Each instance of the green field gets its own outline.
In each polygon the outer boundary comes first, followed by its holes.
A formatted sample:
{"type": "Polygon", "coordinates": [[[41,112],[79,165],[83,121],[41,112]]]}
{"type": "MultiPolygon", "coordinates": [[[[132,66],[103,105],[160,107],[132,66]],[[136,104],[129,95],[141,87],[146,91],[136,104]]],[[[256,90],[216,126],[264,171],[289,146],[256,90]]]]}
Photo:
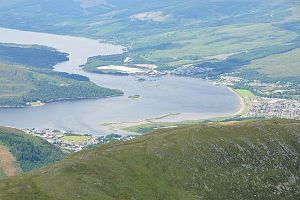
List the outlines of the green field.
{"type": "Polygon", "coordinates": [[[82,144],[87,142],[91,137],[92,136],[65,136],[61,139],[67,141],[72,141],[78,144],[82,144]]]}
{"type": "Polygon", "coordinates": [[[255,98],[255,96],[251,91],[244,89],[235,89],[234,91],[238,93],[242,98],[251,97],[251,98],[255,98]]]}
{"type": "MultiPolygon", "coordinates": [[[[143,134],[151,132],[156,129],[166,128],[167,127],[172,126],[176,126],[185,125],[189,123],[189,122],[172,123],[158,122],[157,123],[153,122],[154,123],[147,123],[140,125],[132,126],[124,128],[123,130],[130,132],[133,132],[143,134]]],[[[197,123],[196,121],[195,123],[197,123]]]]}
{"type": "Polygon", "coordinates": [[[299,121],[274,120],[272,121],[260,121],[254,122],[250,121],[235,123],[216,123],[187,126],[169,130],[163,130],[125,142],[117,142],[77,153],[56,164],[21,176],[8,179],[0,182],[0,199],[6,200],[21,199],[37,199],[41,200],[48,199],[66,200],[71,199],[146,199],[190,199],[297,199],[299,195],[299,179],[295,178],[299,176],[300,152],[298,139],[300,127],[299,121]],[[281,187],[281,185],[288,185],[288,187],[281,187]]]}
{"type": "Polygon", "coordinates": [[[243,107],[244,105],[242,112],[241,111],[240,115],[243,116],[247,115],[248,111],[249,111],[250,101],[258,97],[256,97],[256,95],[252,94],[254,93],[249,90],[245,89],[234,89],[235,92],[241,97],[243,102],[243,107]]]}
{"type": "Polygon", "coordinates": [[[198,58],[198,60],[194,60],[190,59],[190,63],[198,63],[210,56],[215,56],[223,54],[239,53],[258,48],[267,47],[271,45],[279,45],[287,43],[291,41],[297,37],[297,34],[292,32],[277,28],[269,24],[259,24],[249,25],[240,24],[238,25],[233,25],[223,26],[216,28],[209,28],[197,30],[198,29],[187,30],[161,34],[161,35],[146,37],[136,41],[137,46],[148,46],[158,41],[166,41],[171,40],[170,42],[181,45],[181,47],[168,50],[157,50],[143,56],[143,58],[151,62],[157,62],[160,60],[169,59],[173,61],[171,66],[176,67],[175,61],[179,61],[178,66],[182,66],[181,60],[184,60],[188,58],[198,58]]]}

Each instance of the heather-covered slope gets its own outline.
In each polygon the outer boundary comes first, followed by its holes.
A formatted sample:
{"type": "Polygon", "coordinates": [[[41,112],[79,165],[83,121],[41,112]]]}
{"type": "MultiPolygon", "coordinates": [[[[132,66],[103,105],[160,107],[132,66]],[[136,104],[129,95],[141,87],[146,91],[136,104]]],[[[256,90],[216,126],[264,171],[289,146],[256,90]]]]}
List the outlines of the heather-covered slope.
{"type": "Polygon", "coordinates": [[[7,200],[18,199],[73,199],[171,199],[284,199],[298,199],[300,194],[299,179],[300,172],[299,168],[300,162],[300,123],[296,121],[266,121],[195,125],[186,127],[159,131],[128,142],[114,143],[78,153],[57,164],[17,177],[0,182],[0,199],[7,200]]]}

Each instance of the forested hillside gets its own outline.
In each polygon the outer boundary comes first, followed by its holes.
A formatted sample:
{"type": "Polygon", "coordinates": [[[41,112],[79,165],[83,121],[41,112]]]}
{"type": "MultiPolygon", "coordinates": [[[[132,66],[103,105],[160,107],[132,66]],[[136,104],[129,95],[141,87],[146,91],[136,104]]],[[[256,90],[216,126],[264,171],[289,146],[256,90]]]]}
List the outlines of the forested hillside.
{"type": "Polygon", "coordinates": [[[44,103],[61,100],[75,99],[98,98],[121,95],[124,94],[120,91],[100,87],[93,83],[86,77],[80,75],[56,72],[52,71],[54,65],[68,60],[67,54],[59,52],[51,48],[33,45],[34,46],[11,44],[0,44],[0,107],[22,107],[30,105],[35,102],[42,102],[44,103]]]}
{"type": "Polygon", "coordinates": [[[68,54],[59,52],[54,49],[48,47],[44,47],[35,45],[31,46],[11,44],[1,44],[0,42],[0,62],[4,62],[5,63],[29,66],[29,67],[44,68],[52,69],[55,64],[69,60],[68,59],[67,55],[68,54]]]}
{"type": "Polygon", "coordinates": [[[40,101],[45,103],[54,101],[72,99],[98,98],[118,95],[122,95],[121,91],[104,88],[98,86],[88,81],[84,80],[82,81],[80,76],[73,76],[62,73],[56,73],[49,71],[38,71],[38,72],[19,66],[4,64],[0,64],[0,107],[21,107],[26,106],[27,103],[40,101]]]}
{"type": "Polygon", "coordinates": [[[16,129],[0,127],[0,144],[6,146],[11,153],[16,159],[16,161],[20,166],[23,171],[27,171],[38,168],[57,161],[61,160],[65,155],[61,149],[53,145],[42,139],[38,138],[34,136],[27,135],[23,132],[16,129]]]}
{"type": "Polygon", "coordinates": [[[4,200],[23,199],[37,199],[41,200],[48,199],[64,200],[85,199],[93,200],[106,199],[168,199],[172,200],[195,199],[299,199],[300,190],[299,183],[300,169],[300,125],[299,121],[272,120],[270,121],[254,121],[200,124],[167,130],[161,130],[145,136],[140,137],[128,142],[117,142],[74,154],[61,162],[33,172],[2,181],[0,185],[0,199],[4,200]]]}

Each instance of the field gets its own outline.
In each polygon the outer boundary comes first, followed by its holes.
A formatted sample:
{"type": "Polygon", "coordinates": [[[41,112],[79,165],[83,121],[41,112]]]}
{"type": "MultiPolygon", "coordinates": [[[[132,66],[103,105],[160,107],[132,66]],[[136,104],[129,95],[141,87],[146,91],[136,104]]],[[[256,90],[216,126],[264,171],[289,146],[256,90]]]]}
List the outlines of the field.
{"type": "Polygon", "coordinates": [[[234,91],[236,92],[243,98],[249,97],[254,98],[255,96],[251,91],[244,89],[235,89],[234,91]]]}
{"type": "Polygon", "coordinates": [[[298,168],[300,161],[299,142],[298,138],[300,126],[298,121],[275,120],[271,121],[250,121],[220,124],[216,123],[193,125],[165,130],[160,130],[127,142],[118,142],[73,154],[63,161],[31,173],[5,180],[0,182],[0,198],[4,200],[25,199],[55,199],[59,200],[78,199],[146,199],[176,199],[271,199],[297,199],[299,192],[299,172],[298,168]]]}
{"type": "Polygon", "coordinates": [[[268,24],[245,25],[242,24],[238,25],[233,25],[223,26],[216,28],[196,29],[166,33],[159,35],[143,38],[135,41],[138,47],[145,47],[158,41],[171,42],[174,44],[175,48],[167,50],[156,50],[147,54],[143,55],[144,59],[150,62],[157,62],[160,60],[172,60],[172,65],[168,67],[175,67],[182,66],[182,60],[189,60],[190,65],[191,64],[199,63],[207,57],[211,56],[215,56],[223,54],[237,53],[237,54],[259,48],[268,47],[272,42],[272,45],[279,45],[287,43],[291,41],[297,37],[297,34],[292,32],[280,29],[268,24]],[[176,61],[180,61],[179,65],[176,65],[176,61]]]}
{"type": "MultiPolygon", "coordinates": [[[[148,123],[145,122],[145,124],[136,125],[122,128],[122,130],[130,132],[133,132],[143,134],[151,132],[157,129],[161,129],[169,127],[175,127],[189,124],[189,122],[172,123],[160,122],[154,123],[156,122],[148,123]]],[[[197,123],[196,121],[195,123],[197,123]]]]}
{"type": "Polygon", "coordinates": [[[62,139],[62,140],[76,142],[74,143],[80,144],[85,143],[92,137],[88,136],[64,136],[62,139]]]}
{"type": "Polygon", "coordinates": [[[251,100],[256,98],[256,97],[251,91],[244,89],[234,89],[235,92],[242,98],[243,104],[243,109],[241,113],[239,114],[242,116],[246,115],[248,113],[250,104],[249,106],[251,100]]]}

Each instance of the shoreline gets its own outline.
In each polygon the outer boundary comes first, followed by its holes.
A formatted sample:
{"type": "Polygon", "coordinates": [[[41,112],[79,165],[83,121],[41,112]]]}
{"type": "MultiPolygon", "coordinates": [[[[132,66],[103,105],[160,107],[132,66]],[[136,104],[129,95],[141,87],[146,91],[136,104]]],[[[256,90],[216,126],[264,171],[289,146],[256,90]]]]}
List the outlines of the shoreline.
{"type": "MultiPolygon", "coordinates": [[[[80,73],[81,68],[80,66],[86,63],[87,59],[93,56],[102,55],[108,55],[119,54],[125,51],[123,46],[119,45],[115,45],[103,43],[86,38],[80,38],[72,36],[66,35],[60,35],[19,30],[15,29],[5,29],[1,28],[6,34],[3,35],[4,40],[9,41],[13,41],[14,43],[25,44],[32,44],[32,40],[27,40],[23,41],[24,36],[39,36],[37,41],[33,41],[37,44],[54,48],[58,50],[69,54],[69,60],[65,62],[59,63],[53,67],[55,71],[80,74],[80,75],[84,75],[89,72],[80,73]],[[66,40],[74,45],[74,40],[80,44],[84,41],[84,47],[92,47],[90,48],[81,48],[84,49],[88,49],[88,51],[76,51],[73,46],[64,46],[66,40]],[[22,34],[22,37],[16,37],[14,38],[8,37],[9,34],[6,33],[11,30],[16,36],[22,34]],[[104,46],[106,50],[103,51],[104,46]]],[[[221,117],[236,115],[240,113],[244,106],[241,106],[240,110],[236,112],[234,109],[232,114],[231,112],[225,113],[182,113],[175,118],[170,121],[175,121],[179,122],[196,120],[215,117],[221,117]]],[[[159,121],[165,122],[170,120],[166,120],[166,118],[170,117],[170,113],[163,116],[157,117],[153,119],[142,119],[138,122],[135,123],[159,121]]],[[[98,97],[94,97],[90,98],[64,98],[46,102],[43,103],[50,103],[56,101],[76,100],[89,99],[98,99],[98,97]]],[[[123,96],[121,95],[109,95],[111,96],[101,97],[99,98],[107,98],[117,96],[123,96]]],[[[90,81],[98,85],[97,81],[90,79],[90,81]]],[[[172,110],[170,109],[165,111],[165,113],[172,112],[172,110]]],[[[107,88],[113,88],[112,86],[107,88]]],[[[14,108],[14,106],[9,108],[14,108]]]]}
{"type": "Polygon", "coordinates": [[[230,91],[239,97],[240,101],[240,109],[232,116],[227,116],[230,117],[238,116],[242,115],[242,114],[245,110],[246,108],[245,103],[245,99],[232,88],[228,86],[226,86],[230,91]]]}
{"type": "MultiPolygon", "coordinates": [[[[102,125],[106,126],[110,129],[116,131],[120,131],[131,132],[125,129],[128,129],[134,127],[149,125],[152,123],[163,124],[163,123],[176,125],[177,124],[182,124],[195,123],[215,118],[231,118],[241,116],[245,110],[246,109],[245,102],[244,98],[240,95],[232,88],[226,85],[222,85],[224,86],[240,99],[240,109],[231,115],[222,116],[208,117],[209,116],[199,119],[199,117],[198,117],[180,120],[178,121],[159,121],[171,116],[175,116],[173,113],[171,113],[156,117],[143,119],[138,121],[130,122],[119,122],[103,123],[102,125]]],[[[176,117],[177,116],[183,115],[185,113],[176,113],[176,117]]]]}
{"type": "Polygon", "coordinates": [[[125,95],[123,94],[121,95],[113,95],[102,97],[91,97],[75,98],[63,98],[55,100],[51,100],[46,102],[41,102],[41,104],[39,105],[33,105],[17,106],[0,106],[0,109],[14,109],[29,108],[42,107],[47,105],[48,104],[61,102],[68,101],[76,101],[87,100],[100,99],[104,99],[116,97],[121,97],[125,95]]]}

